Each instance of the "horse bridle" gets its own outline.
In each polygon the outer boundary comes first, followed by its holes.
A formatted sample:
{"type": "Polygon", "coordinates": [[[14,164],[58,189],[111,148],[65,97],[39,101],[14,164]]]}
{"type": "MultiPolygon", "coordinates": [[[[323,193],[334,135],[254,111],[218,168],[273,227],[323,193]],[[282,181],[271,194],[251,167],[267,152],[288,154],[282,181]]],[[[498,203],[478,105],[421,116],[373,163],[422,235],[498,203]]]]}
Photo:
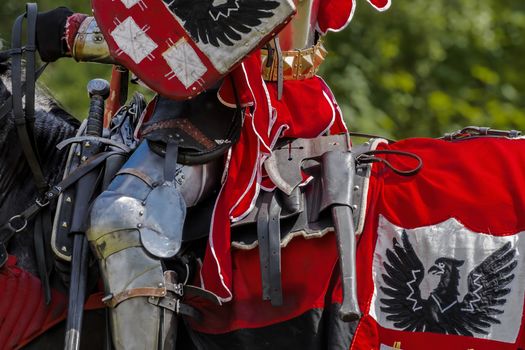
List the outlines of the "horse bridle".
{"type": "Polygon", "coordinates": [[[32,173],[35,184],[40,194],[42,194],[48,189],[48,185],[43,174],[36,145],[35,135],[33,131],[35,120],[35,81],[40,76],[47,64],[36,70],[36,33],[37,5],[33,3],[26,4],[26,13],[19,16],[14,23],[12,33],[12,47],[7,53],[11,56],[12,94],[0,109],[0,119],[12,109],[17,133],[24,155],[32,173]],[[22,36],[23,22],[26,17],[27,21],[27,43],[22,46],[22,36]],[[25,55],[26,64],[25,71],[25,81],[22,81],[22,61],[25,55]],[[24,110],[23,98],[25,94],[25,108],[24,110]]]}

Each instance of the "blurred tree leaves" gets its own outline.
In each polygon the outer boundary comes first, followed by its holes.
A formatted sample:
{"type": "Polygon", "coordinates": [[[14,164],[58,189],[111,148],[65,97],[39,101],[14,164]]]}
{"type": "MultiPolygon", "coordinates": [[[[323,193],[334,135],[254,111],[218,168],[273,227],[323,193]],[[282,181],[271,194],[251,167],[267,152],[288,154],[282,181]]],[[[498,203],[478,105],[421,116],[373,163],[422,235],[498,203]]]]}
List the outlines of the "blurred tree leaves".
{"type": "Polygon", "coordinates": [[[436,136],[469,125],[485,125],[497,128],[513,128],[525,130],[524,72],[525,62],[525,2],[521,1],[465,0],[430,1],[418,0],[408,2],[393,0],[392,6],[386,13],[379,13],[364,4],[358,8],[349,29],[329,36],[327,45],[332,53],[322,72],[330,83],[347,117],[351,129],[376,132],[399,138],[417,135],[436,136]]]}
{"type": "MultiPolygon", "coordinates": [[[[411,136],[436,136],[469,125],[483,125],[505,129],[512,128],[525,130],[525,58],[525,2],[516,0],[507,1],[489,0],[394,1],[388,12],[378,13],[362,0],[358,0],[357,8],[354,19],[345,31],[328,35],[327,44],[330,54],[320,73],[332,87],[345,114],[350,130],[379,133],[387,136],[401,138],[411,136]]],[[[42,79],[59,101],[77,116],[82,117],[87,107],[86,82],[95,77],[109,78],[110,71],[108,66],[75,62],[68,59],[62,59],[48,67],[42,79]]],[[[23,2],[5,0],[0,3],[0,37],[9,38],[10,27],[17,14],[23,12],[23,2]]],[[[70,0],[37,0],[41,11],[61,5],[67,6],[78,12],[89,13],[89,3],[70,0]]]]}

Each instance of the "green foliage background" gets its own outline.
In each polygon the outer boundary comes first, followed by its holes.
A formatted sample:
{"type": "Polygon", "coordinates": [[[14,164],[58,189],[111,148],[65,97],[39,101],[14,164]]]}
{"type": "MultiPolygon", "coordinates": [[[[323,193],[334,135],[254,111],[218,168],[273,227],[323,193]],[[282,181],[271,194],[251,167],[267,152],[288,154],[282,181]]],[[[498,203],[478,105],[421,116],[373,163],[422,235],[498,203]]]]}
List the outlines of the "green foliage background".
{"type": "MultiPolygon", "coordinates": [[[[388,12],[378,13],[363,0],[359,0],[354,19],[345,31],[328,35],[327,44],[330,54],[321,72],[332,88],[345,114],[349,126],[352,130],[376,133],[397,138],[413,136],[436,136],[469,125],[481,125],[505,129],[511,128],[525,130],[525,2],[521,0],[443,0],[439,1],[417,0],[408,1],[394,0],[388,12]]],[[[86,83],[93,77],[109,77],[109,67],[95,64],[77,63],[69,59],[63,59],[47,68],[42,80],[65,107],[78,117],[85,116],[87,106],[86,83]]],[[[11,25],[17,14],[23,12],[23,1],[3,0],[0,4],[0,37],[8,39],[11,25]]],[[[60,5],[67,6],[78,12],[89,13],[89,3],[70,0],[38,0],[40,10],[48,10],[60,5]]]]}

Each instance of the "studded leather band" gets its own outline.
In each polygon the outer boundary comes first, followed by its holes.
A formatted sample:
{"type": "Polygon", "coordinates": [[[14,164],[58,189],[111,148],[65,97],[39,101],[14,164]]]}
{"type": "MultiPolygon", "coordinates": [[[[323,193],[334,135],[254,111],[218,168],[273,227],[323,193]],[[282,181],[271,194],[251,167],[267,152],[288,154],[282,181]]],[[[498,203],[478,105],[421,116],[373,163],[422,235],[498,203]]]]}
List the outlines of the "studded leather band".
{"type": "MultiPolygon", "coordinates": [[[[283,51],[282,56],[283,76],[284,80],[300,80],[313,77],[317,72],[321,64],[324,60],[327,54],[327,50],[323,47],[321,39],[316,44],[310,48],[299,50],[283,51]]],[[[262,68],[262,75],[264,80],[269,81],[278,81],[278,66],[279,62],[274,48],[261,48],[262,68]]]]}

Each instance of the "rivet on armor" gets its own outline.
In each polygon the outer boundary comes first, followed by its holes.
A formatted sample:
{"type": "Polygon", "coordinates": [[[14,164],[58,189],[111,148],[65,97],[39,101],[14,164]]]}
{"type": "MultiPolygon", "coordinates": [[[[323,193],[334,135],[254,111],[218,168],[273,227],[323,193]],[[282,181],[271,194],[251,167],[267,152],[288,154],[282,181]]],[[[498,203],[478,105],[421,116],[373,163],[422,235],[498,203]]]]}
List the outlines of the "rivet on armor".
{"type": "Polygon", "coordinates": [[[86,156],[82,156],[81,158],[81,162],[85,162],[87,159],[87,157],[86,156]]]}
{"type": "Polygon", "coordinates": [[[161,283],[158,284],[158,287],[161,288],[165,285],[161,282],[161,283]]]}
{"type": "Polygon", "coordinates": [[[72,199],[69,195],[68,197],[66,197],[65,201],[70,203],[71,201],[72,203],[72,199]]]}
{"type": "Polygon", "coordinates": [[[140,212],[139,210],[139,215],[142,216],[144,215],[144,211],[142,209],[140,212]]]}
{"type": "Polygon", "coordinates": [[[62,246],[61,249],[62,251],[67,252],[67,247],[66,246],[62,246]]]}
{"type": "Polygon", "coordinates": [[[68,226],[67,222],[63,221],[65,222],[62,222],[61,227],[65,228],[69,227],[68,226]]]}
{"type": "Polygon", "coordinates": [[[355,210],[357,210],[358,206],[354,204],[353,206],[352,204],[352,209],[355,210]]]}
{"type": "Polygon", "coordinates": [[[84,144],[84,147],[88,148],[91,147],[91,143],[88,141],[87,140],[84,144]]]}
{"type": "Polygon", "coordinates": [[[357,191],[361,188],[357,185],[355,185],[353,188],[354,191],[357,191]]]}
{"type": "Polygon", "coordinates": [[[142,228],[143,225],[140,223],[138,223],[137,226],[137,228],[142,228]]]}

